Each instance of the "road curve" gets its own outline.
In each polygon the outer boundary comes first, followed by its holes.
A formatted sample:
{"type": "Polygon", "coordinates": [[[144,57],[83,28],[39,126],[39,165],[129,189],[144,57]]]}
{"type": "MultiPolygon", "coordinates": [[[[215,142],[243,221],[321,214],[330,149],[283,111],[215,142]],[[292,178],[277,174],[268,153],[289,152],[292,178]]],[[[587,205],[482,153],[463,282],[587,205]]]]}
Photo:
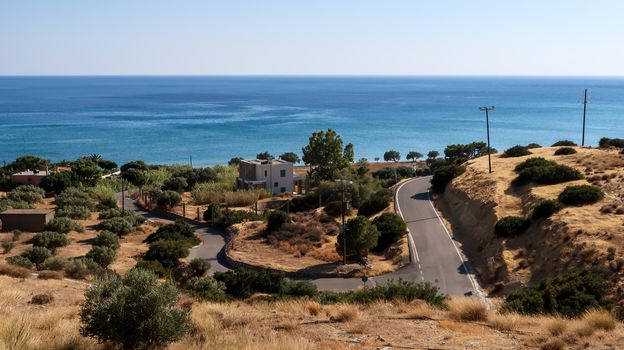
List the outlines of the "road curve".
{"type": "Polygon", "coordinates": [[[429,191],[431,177],[423,177],[409,180],[401,185],[396,192],[395,204],[398,212],[403,218],[407,225],[409,233],[412,265],[418,278],[439,287],[441,292],[448,295],[463,295],[470,292],[475,293],[477,289],[476,284],[453,239],[450,232],[440,218],[431,201],[429,191]]]}

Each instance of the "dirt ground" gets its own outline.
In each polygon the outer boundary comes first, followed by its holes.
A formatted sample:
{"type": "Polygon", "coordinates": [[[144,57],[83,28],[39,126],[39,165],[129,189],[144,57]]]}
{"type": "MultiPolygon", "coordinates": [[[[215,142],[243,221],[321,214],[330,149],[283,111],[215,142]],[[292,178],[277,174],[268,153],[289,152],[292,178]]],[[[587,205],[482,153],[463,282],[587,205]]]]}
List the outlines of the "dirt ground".
{"type": "Polygon", "coordinates": [[[498,282],[503,282],[509,291],[523,284],[534,283],[546,277],[580,267],[594,267],[611,274],[614,280],[622,286],[622,271],[618,264],[624,257],[624,209],[621,202],[624,197],[624,157],[615,150],[608,150],[576,147],[578,154],[559,156],[554,156],[556,147],[531,149],[532,155],[514,158],[503,158],[496,154],[492,159],[493,174],[488,174],[487,156],[468,162],[467,171],[452,181],[443,195],[438,197],[437,204],[457,235],[472,265],[477,271],[482,282],[491,287],[498,282]],[[548,219],[535,223],[520,238],[502,239],[494,237],[493,229],[495,222],[502,217],[512,215],[528,216],[534,207],[543,199],[555,199],[566,186],[593,183],[602,188],[606,195],[605,199],[595,204],[576,207],[566,207],[548,219]],[[512,170],[516,165],[530,157],[542,157],[577,169],[585,175],[585,179],[553,185],[531,185],[515,188],[510,183],[518,175],[512,170]],[[602,208],[609,205],[610,212],[602,208]]]}
{"type": "MultiPolygon", "coordinates": [[[[487,311],[476,321],[462,321],[459,317],[463,300],[459,300],[460,309],[451,305],[448,311],[431,307],[423,302],[393,303],[380,302],[367,305],[322,305],[304,300],[270,302],[236,302],[224,304],[198,302],[183,296],[180,302],[191,306],[191,319],[195,329],[179,341],[166,348],[171,350],[192,349],[258,349],[262,350],[309,349],[561,349],[618,349],[624,342],[624,325],[617,323],[614,329],[599,329],[585,320],[564,320],[552,317],[530,317],[515,315],[500,315],[494,310],[487,311]]],[[[79,333],[80,322],[79,313],[86,285],[69,281],[22,279],[0,276],[0,349],[20,349],[25,350],[44,349],[110,349],[110,344],[98,344],[94,339],[82,337],[79,333]],[[55,300],[45,306],[30,303],[33,295],[51,294],[55,300]]]]}

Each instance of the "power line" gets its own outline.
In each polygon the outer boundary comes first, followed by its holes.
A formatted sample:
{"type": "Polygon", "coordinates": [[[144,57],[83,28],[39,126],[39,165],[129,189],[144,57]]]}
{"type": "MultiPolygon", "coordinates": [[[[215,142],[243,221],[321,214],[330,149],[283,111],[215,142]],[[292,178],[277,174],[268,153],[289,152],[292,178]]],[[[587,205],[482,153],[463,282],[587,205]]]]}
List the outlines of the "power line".
{"type": "Polygon", "coordinates": [[[485,106],[483,107],[479,107],[480,112],[481,111],[485,111],[486,117],[487,142],[488,154],[488,159],[489,173],[492,173],[491,156],[490,138],[489,121],[489,111],[494,110],[495,106],[485,106]]]}

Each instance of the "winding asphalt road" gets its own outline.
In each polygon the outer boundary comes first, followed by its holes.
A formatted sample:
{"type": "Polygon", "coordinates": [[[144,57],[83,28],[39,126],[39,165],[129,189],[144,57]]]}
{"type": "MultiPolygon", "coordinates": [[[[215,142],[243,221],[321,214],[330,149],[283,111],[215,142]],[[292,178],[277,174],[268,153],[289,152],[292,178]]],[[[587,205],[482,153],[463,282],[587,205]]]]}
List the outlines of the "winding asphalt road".
{"type": "MultiPolygon", "coordinates": [[[[428,282],[440,288],[440,292],[449,295],[462,295],[478,292],[477,284],[469,273],[468,269],[450,233],[442,222],[429,197],[430,177],[422,177],[406,181],[396,190],[395,203],[398,212],[404,219],[408,227],[411,259],[411,263],[395,272],[365,280],[361,278],[322,278],[309,280],[323,290],[351,290],[361,286],[370,286],[388,281],[401,279],[414,282],[428,282]]],[[[203,244],[192,249],[188,259],[201,258],[211,261],[213,271],[225,271],[231,268],[227,263],[224,257],[225,240],[222,231],[204,224],[190,224],[202,238],[203,244]]],[[[126,207],[154,221],[170,222],[177,217],[161,212],[146,212],[129,199],[124,197],[126,207]]]]}

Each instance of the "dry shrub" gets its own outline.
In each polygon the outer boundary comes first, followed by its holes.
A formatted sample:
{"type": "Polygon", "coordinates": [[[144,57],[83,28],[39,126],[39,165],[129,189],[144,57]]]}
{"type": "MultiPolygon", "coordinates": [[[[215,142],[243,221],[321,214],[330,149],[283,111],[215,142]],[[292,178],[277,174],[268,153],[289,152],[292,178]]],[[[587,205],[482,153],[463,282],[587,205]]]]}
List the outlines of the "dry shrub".
{"type": "Polygon", "coordinates": [[[507,331],[507,332],[516,330],[519,326],[522,319],[519,315],[513,313],[503,314],[499,314],[497,313],[488,317],[488,321],[493,328],[502,331],[507,331]]]}
{"type": "Polygon", "coordinates": [[[31,270],[19,266],[4,264],[0,264],[0,275],[5,275],[17,278],[27,278],[31,276],[31,270]]]}
{"type": "Polygon", "coordinates": [[[49,293],[44,293],[42,294],[38,294],[33,296],[30,302],[32,304],[39,305],[43,305],[51,303],[54,299],[53,295],[49,293]]]}
{"type": "Polygon", "coordinates": [[[607,311],[603,310],[599,310],[591,310],[587,312],[583,315],[582,321],[590,328],[594,330],[599,330],[610,331],[615,329],[617,321],[613,315],[607,311]]]}
{"type": "Polygon", "coordinates": [[[322,310],[322,305],[317,302],[311,301],[307,303],[307,309],[310,315],[315,316],[319,315],[322,310]]]}
{"type": "Polygon", "coordinates": [[[447,305],[449,312],[449,316],[454,319],[460,321],[487,321],[487,307],[478,298],[455,298],[448,301],[447,305]]]}
{"type": "Polygon", "coordinates": [[[337,234],[338,229],[336,225],[332,223],[323,223],[319,220],[320,214],[313,212],[310,213],[295,213],[292,217],[293,222],[281,225],[280,229],[272,233],[267,236],[267,242],[274,247],[281,250],[292,254],[298,257],[309,255],[324,261],[334,262],[339,258],[335,252],[334,248],[330,254],[321,249],[325,243],[331,240],[327,237],[337,234]]]}
{"type": "Polygon", "coordinates": [[[345,323],[345,330],[350,333],[353,334],[362,334],[367,330],[367,326],[366,322],[362,321],[352,321],[345,323]]]}
{"type": "Polygon", "coordinates": [[[431,305],[424,301],[420,300],[416,300],[408,304],[403,305],[399,307],[399,312],[404,313],[406,318],[411,319],[425,320],[426,319],[433,319],[436,311],[431,305]]]}
{"type": "Polygon", "coordinates": [[[64,273],[61,271],[43,270],[45,271],[40,271],[38,274],[38,278],[46,280],[51,279],[55,279],[59,280],[64,278],[64,273]]]}
{"type": "Polygon", "coordinates": [[[356,306],[348,305],[340,305],[342,306],[337,306],[335,310],[331,313],[330,320],[334,322],[346,322],[353,321],[359,318],[359,312],[356,306]]]}
{"type": "Polygon", "coordinates": [[[551,339],[547,342],[542,345],[542,350],[561,350],[565,349],[566,345],[564,341],[558,338],[553,338],[555,339],[551,339]]]}
{"type": "Polygon", "coordinates": [[[193,310],[193,314],[197,317],[193,317],[194,321],[198,317],[211,318],[216,324],[225,329],[243,327],[251,323],[257,319],[256,314],[247,310],[243,310],[235,304],[199,303],[193,310]]]}
{"type": "Polygon", "coordinates": [[[554,336],[558,336],[564,333],[567,327],[567,321],[561,318],[557,317],[555,318],[550,318],[545,321],[544,322],[542,326],[547,330],[550,335],[554,336]]]}

